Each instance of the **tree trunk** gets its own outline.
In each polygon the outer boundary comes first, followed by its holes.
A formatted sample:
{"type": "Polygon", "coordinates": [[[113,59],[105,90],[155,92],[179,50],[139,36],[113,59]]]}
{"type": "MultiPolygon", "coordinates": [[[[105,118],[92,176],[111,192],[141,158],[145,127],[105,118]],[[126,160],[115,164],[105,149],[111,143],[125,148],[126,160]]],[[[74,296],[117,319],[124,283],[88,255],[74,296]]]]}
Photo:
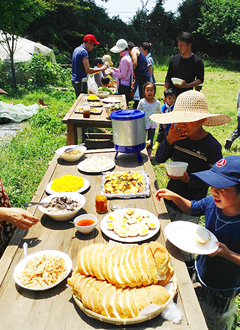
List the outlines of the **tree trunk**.
{"type": "Polygon", "coordinates": [[[12,87],[16,89],[17,89],[16,76],[14,64],[14,60],[13,58],[14,54],[12,52],[10,55],[11,65],[12,81],[12,87]]]}

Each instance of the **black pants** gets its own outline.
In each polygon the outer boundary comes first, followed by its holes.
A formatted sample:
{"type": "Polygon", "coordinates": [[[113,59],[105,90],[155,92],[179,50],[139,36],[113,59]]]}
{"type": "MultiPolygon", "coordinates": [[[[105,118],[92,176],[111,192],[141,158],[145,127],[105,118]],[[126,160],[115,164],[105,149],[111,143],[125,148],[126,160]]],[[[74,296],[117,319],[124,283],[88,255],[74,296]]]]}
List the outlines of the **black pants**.
{"type": "Polygon", "coordinates": [[[238,121],[238,125],[236,129],[234,130],[229,139],[231,142],[232,140],[232,142],[240,136],[240,116],[237,117],[238,121]]]}
{"type": "Polygon", "coordinates": [[[127,86],[119,84],[118,93],[118,95],[125,95],[126,97],[127,107],[128,105],[128,104],[131,99],[131,85],[129,86],[127,86]]]}
{"type": "Polygon", "coordinates": [[[87,94],[88,93],[87,82],[77,81],[72,81],[72,85],[74,88],[76,96],[77,99],[78,97],[81,93],[87,94]]]}

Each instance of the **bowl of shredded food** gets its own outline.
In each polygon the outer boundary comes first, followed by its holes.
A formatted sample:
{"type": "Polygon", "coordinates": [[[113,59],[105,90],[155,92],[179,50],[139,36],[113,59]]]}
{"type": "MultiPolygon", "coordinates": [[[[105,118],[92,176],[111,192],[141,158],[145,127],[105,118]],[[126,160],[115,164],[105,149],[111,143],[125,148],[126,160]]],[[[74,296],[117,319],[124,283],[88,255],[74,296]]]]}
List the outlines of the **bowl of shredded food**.
{"type": "Polygon", "coordinates": [[[20,261],[15,268],[13,274],[14,279],[17,284],[22,287],[26,289],[37,291],[41,291],[49,289],[57,285],[65,279],[68,275],[72,269],[72,261],[70,257],[66,254],[60,251],[54,250],[47,250],[43,251],[39,251],[28,256],[27,259],[27,265],[25,259],[25,258],[20,261]]]}
{"type": "Polygon", "coordinates": [[[87,150],[85,146],[71,145],[67,146],[65,146],[60,148],[56,150],[56,154],[57,154],[63,159],[69,162],[74,162],[78,160],[82,157],[86,150],[87,150]]]}
{"type": "Polygon", "coordinates": [[[72,174],[67,174],[57,178],[56,178],[52,181],[48,183],[45,189],[48,194],[60,193],[65,192],[72,192],[81,193],[88,189],[90,185],[90,181],[80,176],[70,175],[72,174]]]}
{"type": "Polygon", "coordinates": [[[86,200],[84,196],[78,193],[66,192],[62,193],[56,193],[48,196],[41,201],[42,205],[38,206],[39,210],[53,219],[57,221],[65,221],[69,220],[77,215],[77,214],[84,205],[86,202],[86,200]]]}

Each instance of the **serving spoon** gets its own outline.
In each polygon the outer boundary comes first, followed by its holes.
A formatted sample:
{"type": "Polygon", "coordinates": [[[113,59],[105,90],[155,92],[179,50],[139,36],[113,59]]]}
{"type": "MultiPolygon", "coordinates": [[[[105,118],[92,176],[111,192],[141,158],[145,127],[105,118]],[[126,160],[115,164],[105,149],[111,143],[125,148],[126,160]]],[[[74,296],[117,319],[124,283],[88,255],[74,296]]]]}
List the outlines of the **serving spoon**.
{"type": "Polygon", "coordinates": [[[28,244],[25,242],[24,241],[23,247],[24,251],[25,263],[25,269],[27,265],[27,252],[28,244]]]}
{"type": "Polygon", "coordinates": [[[44,205],[44,204],[48,205],[50,203],[44,202],[28,202],[24,204],[24,207],[29,207],[39,205],[44,205]]]}
{"type": "Polygon", "coordinates": [[[80,149],[81,151],[81,147],[85,145],[85,143],[84,143],[77,145],[73,147],[70,147],[64,150],[64,154],[66,152],[69,152],[73,150],[80,149]]]}

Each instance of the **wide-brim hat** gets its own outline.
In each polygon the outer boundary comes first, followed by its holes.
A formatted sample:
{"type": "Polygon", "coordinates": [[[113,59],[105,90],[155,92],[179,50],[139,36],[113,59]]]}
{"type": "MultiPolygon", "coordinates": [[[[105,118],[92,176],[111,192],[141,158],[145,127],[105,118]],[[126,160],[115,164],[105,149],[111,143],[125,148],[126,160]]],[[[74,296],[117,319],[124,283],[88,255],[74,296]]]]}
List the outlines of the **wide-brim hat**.
{"type": "Polygon", "coordinates": [[[112,60],[111,59],[110,55],[104,55],[103,57],[104,63],[112,66],[113,64],[112,60]]]}
{"type": "Polygon", "coordinates": [[[122,39],[119,39],[114,47],[113,47],[109,50],[114,53],[119,53],[127,48],[128,48],[128,44],[126,40],[122,39]]]}
{"type": "Polygon", "coordinates": [[[210,114],[208,110],[207,100],[203,93],[194,90],[190,90],[180,94],[177,98],[172,112],[161,114],[154,114],[150,116],[150,119],[157,123],[162,124],[180,123],[189,122],[194,122],[199,120],[206,119],[203,123],[203,125],[208,126],[218,126],[226,123],[232,120],[228,115],[220,114],[210,114]]]}

